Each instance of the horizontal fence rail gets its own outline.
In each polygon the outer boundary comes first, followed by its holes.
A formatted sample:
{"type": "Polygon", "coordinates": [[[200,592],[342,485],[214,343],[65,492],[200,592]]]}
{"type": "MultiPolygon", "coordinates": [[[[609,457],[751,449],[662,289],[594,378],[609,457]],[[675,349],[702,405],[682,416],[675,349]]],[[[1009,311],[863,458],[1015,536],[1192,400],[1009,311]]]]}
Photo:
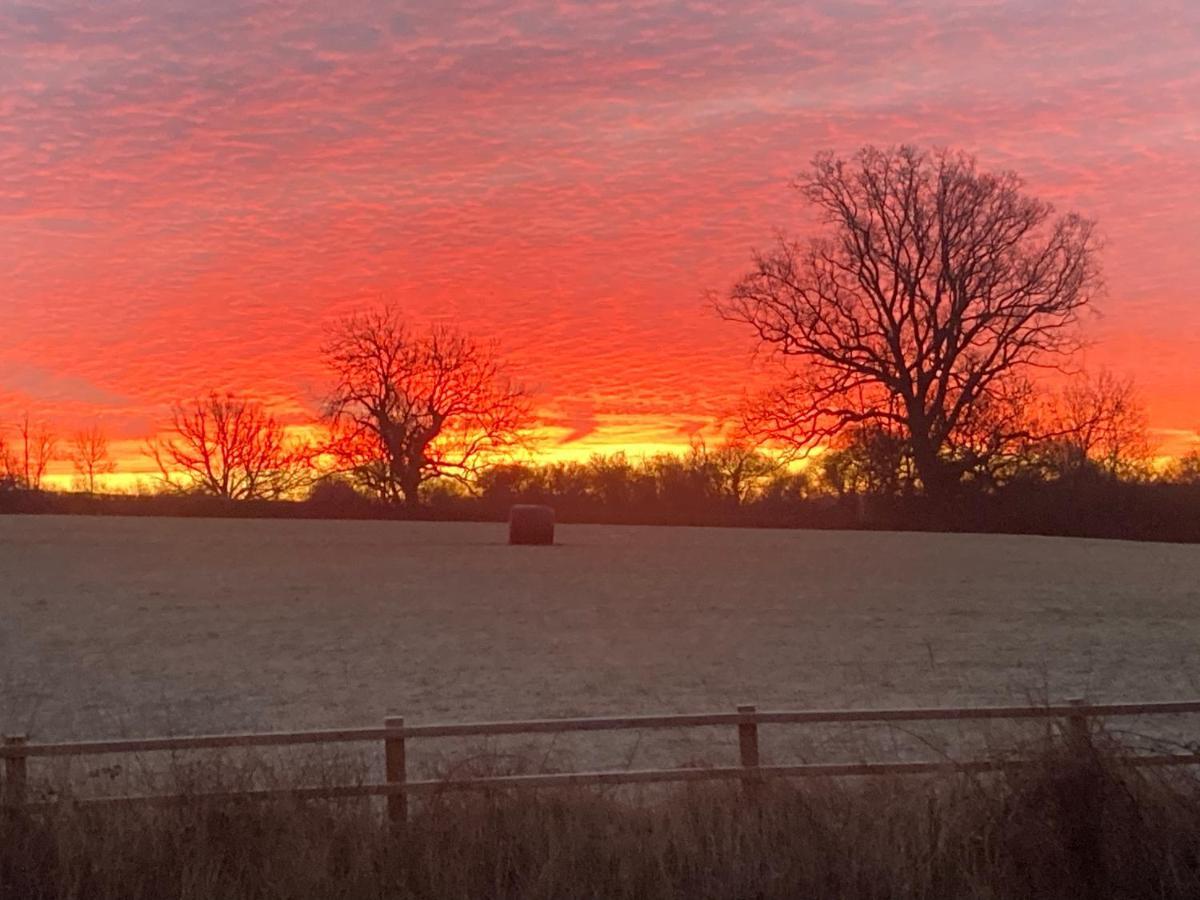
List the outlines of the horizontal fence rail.
{"type": "Polygon", "coordinates": [[[754,711],[722,713],[645,715],[614,717],[564,718],[468,723],[458,723],[238,734],[208,735],[30,744],[0,746],[0,759],[15,757],[76,756],[139,752],[192,750],[332,743],[370,742],[392,738],[409,739],[700,727],[751,724],[889,723],[893,722],[1048,719],[1062,719],[1072,717],[1103,718],[1200,713],[1200,700],[1135,703],[1090,704],[1064,704],[1035,706],[950,707],[783,711],[754,711]]]}
{"type": "MultiPolygon", "coordinates": [[[[990,760],[761,765],[759,753],[759,725],[872,724],[993,720],[1059,720],[1066,723],[1065,733],[1073,740],[1086,741],[1091,719],[1200,713],[1200,700],[1160,702],[1091,704],[1075,699],[1065,704],[1031,706],[949,707],[780,711],[759,711],[749,704],[727,713],[644,715],[416,725],[407,725],[402,717],[388,717],[381,727],[43,743],[30,743],[25,735],[7,736],[0,745],[4,776],[0,798],[7,807],[26,803],[28,759],[40,758],[345,743],[384,742],[384,783],[215,792],[193,795],[186,799],[222,800],[280,797],[315,799],[387,797],[390,819],[401,825],[407,818],[407,797],[463,790],[620,785],[697,781],[740,780],[751,793],[765,778],[844,777],[991,772],[1028,766],[1028,760],[990,760]],[[740,765],[726,766],[487,776],[431,780],[407,779],[407,741],[417,739],[733,726],[737,731],[740,765]]],[[[1200,752],[1129,756],[1122,761],[1137,766],[1200,765],[1200,752]]],[[[75,802],[90,805],[179,802],[179,795],[86,798],[75,802]]]]}

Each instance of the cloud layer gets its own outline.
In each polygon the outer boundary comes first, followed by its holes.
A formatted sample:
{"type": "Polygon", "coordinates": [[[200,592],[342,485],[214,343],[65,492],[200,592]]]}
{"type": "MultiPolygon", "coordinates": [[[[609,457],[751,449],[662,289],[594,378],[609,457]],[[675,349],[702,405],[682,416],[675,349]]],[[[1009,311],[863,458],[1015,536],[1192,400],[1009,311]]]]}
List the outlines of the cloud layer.
{"type": "Polygon", "coordinates": [[[1200,305],[1192,298],[1200,267],[1200,7],[1192,3],[892,2],[636,2],[308,3],[237,0],[115,0],[104,4],[0,3],[0,407],[28,405],[73,421],[100,416],[126,435],[152,421],[171,400],[213,388],[254,391],[303,419],[324,391],[317,349],[325,323],[340,312],[383,297],[402,303],[416,318],[453,320],[500,341],[515,368],[539,390],[553,435],[574,444],[682,442],[695,423],[730,409],[751,371],[745,335],[711,315],[701,295],[731,282],[774,230],[806,227],[786,182],[819,149],[850,151],[863,142],[947,144],[975,151],[985,165],[1017,168],[1035,192],[1101,221],[1108,286],[1091,361],[1135,373],[1150,399],[1155,426],[1186,430],[1200,425],[1200,305]]]}

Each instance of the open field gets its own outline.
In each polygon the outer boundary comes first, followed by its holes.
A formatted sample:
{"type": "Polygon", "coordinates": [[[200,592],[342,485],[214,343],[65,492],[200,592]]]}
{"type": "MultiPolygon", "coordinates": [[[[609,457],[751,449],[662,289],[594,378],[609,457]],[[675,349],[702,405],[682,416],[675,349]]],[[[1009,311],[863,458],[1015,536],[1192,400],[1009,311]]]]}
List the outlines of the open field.
{"type": "Polygon", "coordinates": [[[0,730],[49,739],[376,724],[390,711],[417,722],[583,714],[727,710],[740,701],[787,708],[1000,702],[1085,695],[1092,699],[1175,699],[1200,693],[1200,546],[1025,537],[891,533],[561,526],[556,548],[508,547],[502,524],[2,517],[0,532],[0,730]]]}

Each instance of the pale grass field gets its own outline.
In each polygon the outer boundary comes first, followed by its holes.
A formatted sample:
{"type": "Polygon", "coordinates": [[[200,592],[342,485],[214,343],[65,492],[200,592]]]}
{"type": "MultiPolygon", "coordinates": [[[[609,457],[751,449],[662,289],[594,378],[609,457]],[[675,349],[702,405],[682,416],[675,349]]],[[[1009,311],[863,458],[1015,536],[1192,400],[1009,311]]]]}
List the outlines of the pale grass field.
{"type": "MultiPolygon", "coordinates": [[[[1200,546],[1006,536],[586,526],[559,526],[559,547],[509,547],[499,524],[0,517],[0,730],[44,740],[379,724],[386,713],[404,714],[411,723],[619,713],[725,711],[744,701],[768,708],[974,704],[1085,697],[1098,701],[1200,698],[1200,546]]],[[[724,759],[709,736],[624,736],[519,746],[520,752],[589,758],[603,746],[606,766],[724,759]]],[[[764,745],[769,759],[821,757],[824,737],[812,731],[764,745]]],[[[903,754],[890,735],[839,744],[903,754]]],[[[1196,719],[1180,735],[1200,732],[1196,719]]]]}

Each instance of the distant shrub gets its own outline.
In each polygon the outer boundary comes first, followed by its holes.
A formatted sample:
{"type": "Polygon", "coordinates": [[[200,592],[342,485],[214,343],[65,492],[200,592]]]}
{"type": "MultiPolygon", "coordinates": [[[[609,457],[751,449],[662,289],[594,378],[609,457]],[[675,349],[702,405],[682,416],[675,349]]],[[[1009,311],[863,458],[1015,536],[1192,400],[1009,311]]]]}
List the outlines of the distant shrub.
{"type": "Polygon", "coordinates": [[[314,484],[307,498],[308,505],[327,513],[350,513],[359,512],[370,506],[369,501],[355,490],[350,484],[336,478],[323,478],[314,484]]]}

